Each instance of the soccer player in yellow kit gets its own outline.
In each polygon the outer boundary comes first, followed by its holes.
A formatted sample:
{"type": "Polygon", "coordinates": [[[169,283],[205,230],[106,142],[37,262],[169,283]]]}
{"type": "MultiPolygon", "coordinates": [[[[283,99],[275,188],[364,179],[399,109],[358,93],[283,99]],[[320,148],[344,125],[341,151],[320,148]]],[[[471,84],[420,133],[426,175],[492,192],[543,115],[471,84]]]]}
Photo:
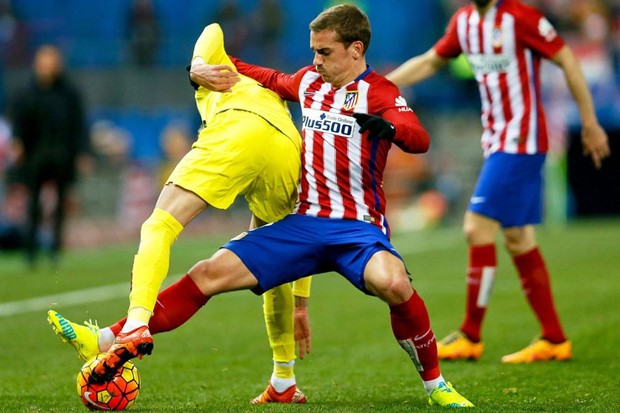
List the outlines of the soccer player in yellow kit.
{"type": "MultiPolygon", "coordinates": [[[[185,313],[196,311],[206,303],[197,300],[193,309],[182,309],[165,324],[149,325],[152,314],[162,308],[176,307],[174,285],[158,293],[168,271],[171,246],[186,225],[209,206],[227,210],[238,195],[244,194],[252,215],[251,228],[279,220],[291,212],[296,202],[301,160],[301,138],[284,103],[277,95],[249,77],[236,75],[235,67],[225,52],[222,30],[218,24],[210,24],[204,30],[195,44],[189,77],[195,89],[196,104],[202,120],[202,126],[193,147],[174,169],[159,196],[152,215],[142,224],[139,247],[133,263],[128,317],[109,327],[100,329],[90,324],[83,326],[70,322],[52,309],[48,313],[48,319],[58,334],[75,347],[81,357],[86,359],[104,350],[106,355],[94,369],[92,379],[105,381],[112,372],[109,365],[118,365],[119,361],[151,353],[153,345],[149,332],[156,333],[170,330],[176,324],[190,318],[185,313]],[[217,71],[221,84],[228,84],[227,93],[214,92],[206,77],[200,75],[217,71]],[[136,337],[142,337],[140,345],[133,345],[136,337]]],[[[267,390],[254,399],[252,403],[282,402],[305,403],[306,397],[296,386],[293,368],[295,357],[294,298],[303,305],[309,294],[310,277],[294,283],[282,285],[264,294],[264,315],[274,362],[274,370],[267,390]]],[[[309,329],[301,334],[301,357],[309,348],[309,329]]]]}

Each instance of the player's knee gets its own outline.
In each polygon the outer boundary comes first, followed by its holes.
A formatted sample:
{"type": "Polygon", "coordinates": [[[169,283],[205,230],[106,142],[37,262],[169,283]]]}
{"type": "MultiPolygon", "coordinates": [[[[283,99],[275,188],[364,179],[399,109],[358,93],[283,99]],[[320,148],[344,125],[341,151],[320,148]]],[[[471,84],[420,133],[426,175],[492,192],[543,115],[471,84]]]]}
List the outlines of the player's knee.
{"type": "Polygon", "coordinates": [[[517,256],[523,254],[536,246],[535,239],[531,236],[529,236],[528,232],[523,228],[509,228],[504,231],[504,245],[507,251],[513,256],[517,256]]]}
{"type": "Polygon", "coordinates": [[[198,262],[189,270],[188,274],[189,276],[199,288],[203,294],[208,295],[209,291],[209,278],[213,269],[212,263],[210,259],[206,259],[198,262]]]}
{"type": "Polygon", "coordinates": [[[401,274],[383,278],[378,282],[373,283],[374,294],[391,305],[399,304],[407,300],[410,296],[413,289],[407,276],[401,276],[401,274]]]}
{"type": "Polygon", "coordinates": [[[141,227],[141,237],[147,237],[153,234],[165,234],[175,240],[184,227],[170,214],[162,210],[156,209],[143,223],[141,227]]]}

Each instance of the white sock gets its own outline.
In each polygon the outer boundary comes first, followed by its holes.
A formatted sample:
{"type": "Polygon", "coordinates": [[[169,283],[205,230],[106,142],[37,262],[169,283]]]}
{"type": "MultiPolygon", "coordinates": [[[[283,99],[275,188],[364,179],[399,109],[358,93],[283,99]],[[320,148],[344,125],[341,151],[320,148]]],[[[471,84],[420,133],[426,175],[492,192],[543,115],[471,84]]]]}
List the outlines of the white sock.
{"type": "MultiPolygon", "coordinates": [[[[282,393],[283,392],[290,387],[296,384],[296,380],[294,376],[290,378],[279,378],[272,374],[270,382],[271,384],[278,393],[282,393]]],[[[289,367],[293,367],[296,361],[292,360],[288,362],[274,362],[274,366],[289,367]]]]}
{"type": "Polygon", "coordinates": [[[139,320],[133,320],[127,319],[127,320],[123,327],[121,331],[121,333],[127,333],[132,331],[136,329],[137,328],[147,325],[147,323],[145,323],[139,320]]]}
{"type": "Polygon", "coordinates": [[[442,383],[445,383],[445,380],[441,374],[435,379],[427,381],[423,381],[424,387],[428,394],[430,395],[434,389],[442,383]]]}
{"type": "Polygon", "coordinates": [[[282,393],[283,392],[290,387],[296,384],[296,380],[293,376],[293,378],[284,379],[282,378],[278,378],[272,375],[271,380],[271,384],[278,393],[282,393]]]}
{"type": "Polygon", "coordinates": [[[99,351],[106,352],[110,348],[113,343],[115,337],[110,328],[106,327],[99,330],[98,343],[99,351]]]}

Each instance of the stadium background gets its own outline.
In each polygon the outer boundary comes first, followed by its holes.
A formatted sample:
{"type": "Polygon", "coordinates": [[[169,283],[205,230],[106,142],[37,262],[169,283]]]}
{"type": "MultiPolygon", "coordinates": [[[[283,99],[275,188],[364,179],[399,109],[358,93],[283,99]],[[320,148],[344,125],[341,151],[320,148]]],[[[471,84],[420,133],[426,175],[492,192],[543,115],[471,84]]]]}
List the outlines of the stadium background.
{"type": "MultiPolygon", "coordinates": [[[[223,25],[229,52],[247,61],[290,71],[311,63],[312,55],[308,47],[308,24],[323,8],[339,1],[297,1],[111,0],[0,0],[0,106],[4,113],[14,91],[28,79],[33,51],[42,43],[55,43],[64,51],[69,72],[84,94],[96,164],[92,171],[82,177],[73,196],[68,242],[70,246],[96,244],[135,237],[142,220],[149,214],[163,178],[191,141],[199,124],[185,70],[191,56],[194,41],[206,24],[216,21],[223,25]]],[[[482,159],[478,143],[480,131],[478,91],[465,65],[458,61],[436,77],[403,92],[431,134],[432,150],[425,156],[411,157],[394,150],[386,178],[386,191],[391,199],[390,219],[397,230],[413,230],[459,223],[482,159]]],[[[577,114],[568,96],[564,80],[550,64],[543,73],[552,142],[548,165],[547,216],[549,223],[559,223],[585,215],[620,215],[620,162],[617,155],[607,161],[603,171],[597,172],[579,155],[577,114]]],[[[580,58],[593,91],[601,121],[610,135],[613,151],[620,152],[620,68],[620,2],[587,0],[528,1],[543,9],[580,58]]],[[[366,0],[357,2],[368,14],[374,27],[368,60],[379,73],[386,73],[404,60],[428,49],[443,31],[448,18],[464,0],[392,0],[377,2],[366,0]]],[[[24,194],[5,180],[10,163],[10,116],[0,122],[1,230],[20,224],[24,194]]],[[[242,201],[229,212],[209,212],[191,228],[226,231],[245,227],[249,216],[242,201]]],[[[295,119],[299,119],[297,105],[290,105],[295,119]]]]}

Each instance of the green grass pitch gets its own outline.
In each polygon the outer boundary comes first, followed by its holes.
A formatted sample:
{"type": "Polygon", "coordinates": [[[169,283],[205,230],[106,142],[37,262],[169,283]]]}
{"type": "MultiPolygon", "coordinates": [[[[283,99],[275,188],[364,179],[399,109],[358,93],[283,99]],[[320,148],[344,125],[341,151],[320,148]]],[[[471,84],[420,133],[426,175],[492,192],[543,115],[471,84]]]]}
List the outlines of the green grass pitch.
{"type": "MultiPolygon", "coordinates": [[[[310,400],[306,406],[252,406],[247,402],[264,389],[273,367],[261,315],[261,299],[246,291],[217,296],[196,316],[176,331],[156,336],[154,354],[136,362],[142,376],[142,391],[131,412],[401,412],[442,410],[427,406],[425,393],[410,360],[392,338],[387,308],[379,300],[362,295],[336,274],[315,276],[310,304],[313,352],[295,365],[298,383],[310,400]]],[[[442,362],[443,375],[477,406],[478,412],[617,412],[620,408],[620,362],[620,219],[575,222],[563,227],[540,227],[539,240],[551,273],[557,308],[574,346],[573,361],[520,365],[502,365],[499,357],[524,347],[540,331],[522,295],[517,276],[505,251],[499,250],[499,267],[484,331],[485,352],[479,362],[442,362]]],[[[56,271],[43,268],[34,274],[26,272],[20,256],[0,254],[0,412],[85,412],[75,391],[75,376],[82,363],[72,348],[55,337],[46,321],[46,310],[53,307],[72,320],[97,319],[102,326],[116,321],[126,310],[129,273],[136,243],[99,249],[68,252],[62,266],[56,271]]],[[[435,334],[440,338],[458,327],[463,313],[466,248],[458,228],[396,235],[393,243],[401,251],[414,278],[414,284],[428,306],[435,334]]],[[[181,237],[173,250],[171,274],[180,274],[198,260],[211,254],[226,237],[181,237]]]]}

